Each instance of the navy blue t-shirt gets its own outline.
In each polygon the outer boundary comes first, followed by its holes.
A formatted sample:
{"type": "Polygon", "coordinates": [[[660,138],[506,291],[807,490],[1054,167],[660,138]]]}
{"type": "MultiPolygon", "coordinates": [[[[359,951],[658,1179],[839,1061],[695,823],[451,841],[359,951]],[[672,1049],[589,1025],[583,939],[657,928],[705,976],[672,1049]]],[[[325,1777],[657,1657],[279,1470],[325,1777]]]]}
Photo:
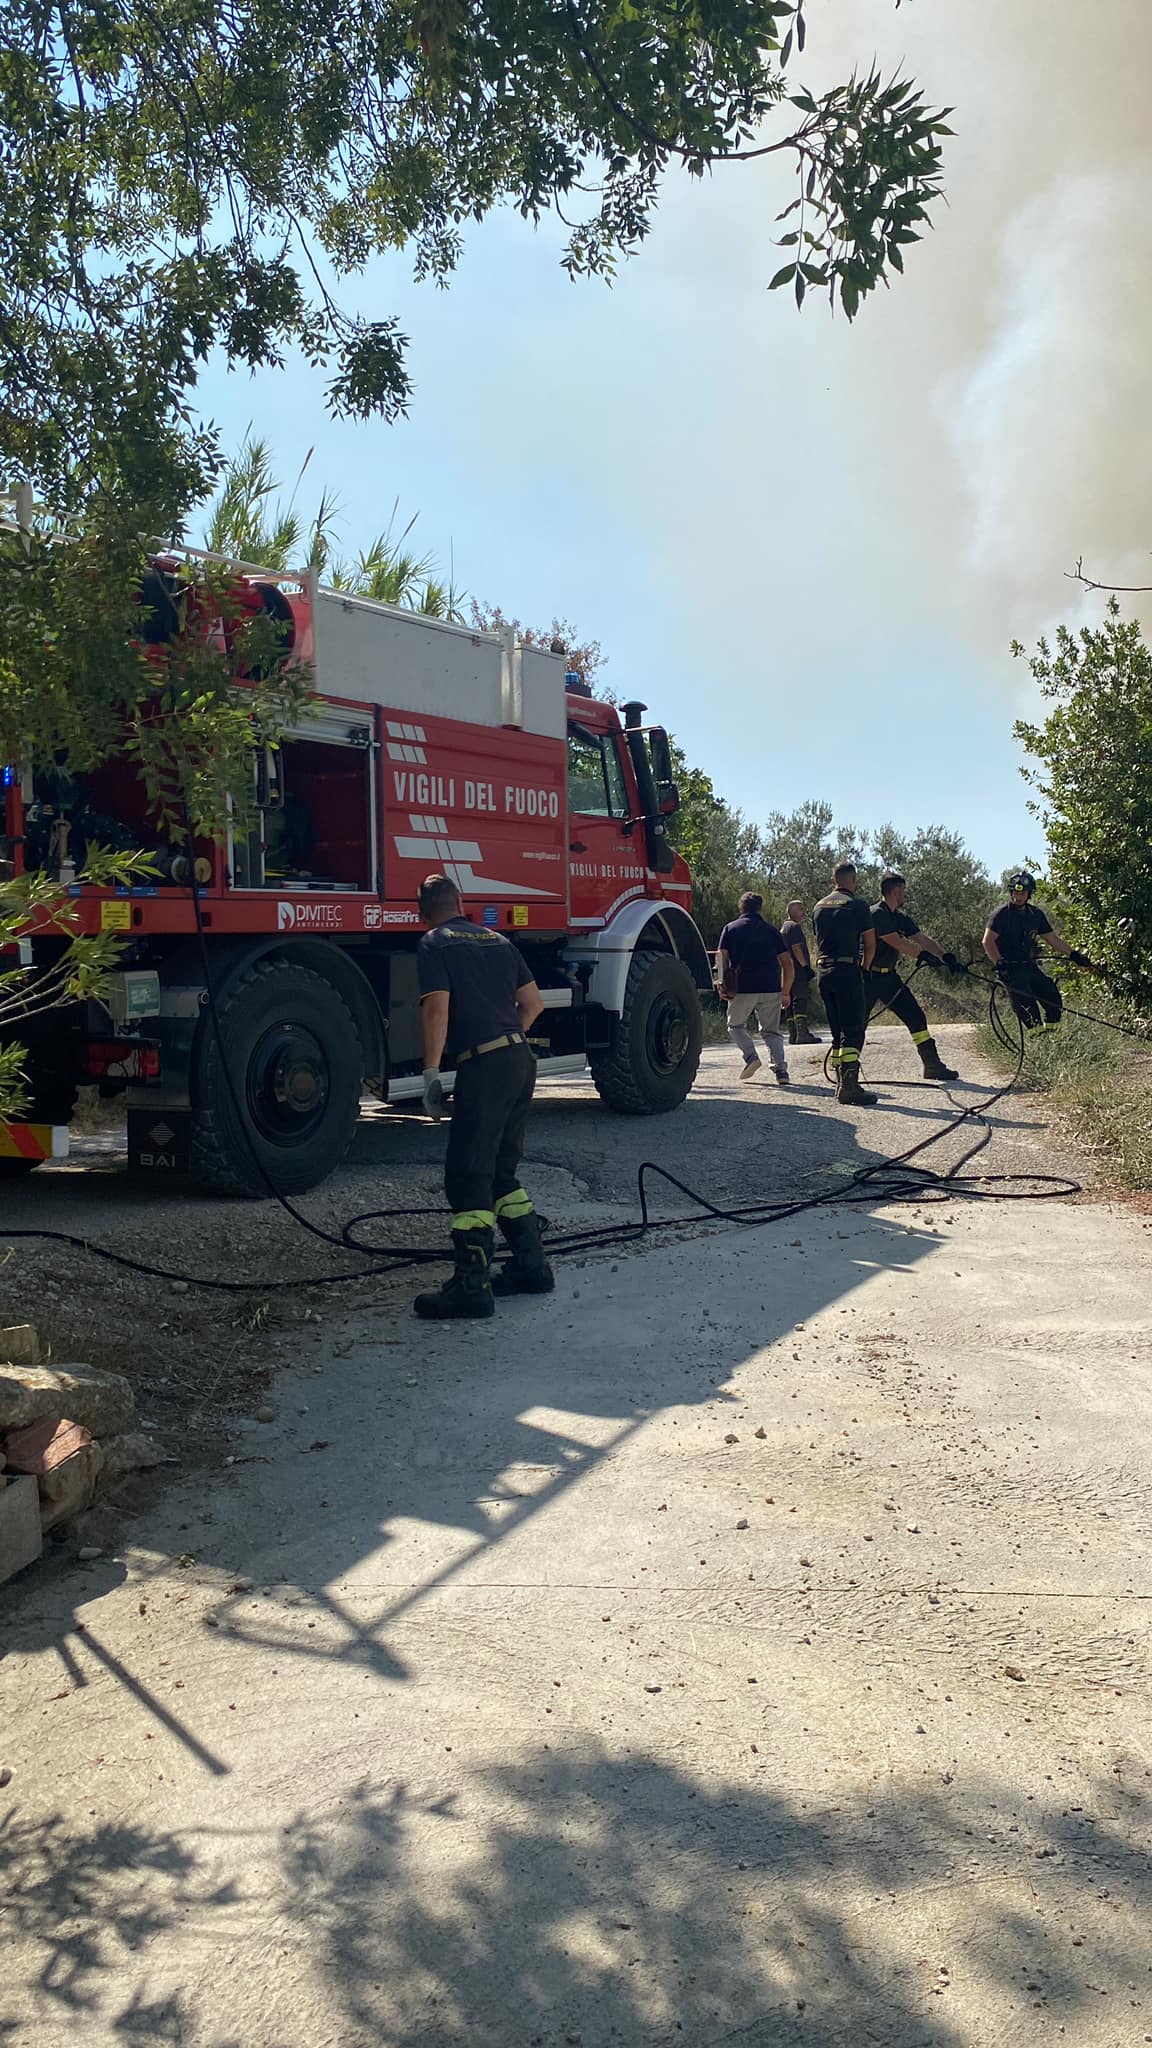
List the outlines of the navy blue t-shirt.
{"type": "Polygon", "coordinates": [[[743,995],[778,993],[782,986],[780,956],[789,950],[781,932],[758,913],[740,917],[726,925],[720,936],[718,948],[727,954],[735,974],[738,994],[743,995]]]}
{"type": "Polygon", "coordinates": [[[417,948],[418,984],[421,997],[442,990],[450,993],[448,1035],[442,1064],[450,1071],[462,1051],[521,1029],[515,998],[517,989],[533,981],[533,976],[516,946],[498,931],[476,925],[459,916],[424,934],[417,948]]]}

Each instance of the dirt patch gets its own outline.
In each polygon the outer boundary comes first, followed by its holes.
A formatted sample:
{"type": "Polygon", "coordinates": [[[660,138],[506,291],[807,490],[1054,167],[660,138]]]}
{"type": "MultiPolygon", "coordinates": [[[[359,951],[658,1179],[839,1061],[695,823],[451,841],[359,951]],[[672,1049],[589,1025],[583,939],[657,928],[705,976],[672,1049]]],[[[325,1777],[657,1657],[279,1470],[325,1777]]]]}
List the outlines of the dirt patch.
{"type": "MultiPolygon", "coordinates": [[[[219,1463],[228,1455],[236,1421],[256,1413],[279,1367],[339,1356],[348,1330],[368,1316],[405,1317],[417,1269],[389,1273],[311,1236],[274,1204],[206,1197],[178,1182],[160,1186],[128,1178],[122,1118],[88,1110],[73,1129],[71,1157],[5,1189],[0,1232],[0,1321],[36,1323],[46,1360],[83,1360],[124,1374],[133,1386],[140,1416],[158,1429],[184,1464],[219,1463]],[[93,1255],[78,1244],[10,1236],[19,1229],[61,1233],[181,1278],[165,1279],[93,1255]],[[360,1270],[365,1276],[337,1286],[317,1283],[360,1270]],[[230,1290],[196,1284],[206,1278],[229,1281],[230,1290]]],[[[439,1208],[437,1175],[415,1163],[386,1180],[356,1162],[298,1205],[302,1214],[338,1239],[341,1224],[358,1210],[397,1206],[439,1208]]],[[[386,1226],[389,1242],[426,1248],[444,1240],[439,1218],[400,1216],[386,1226]]],[[[356,1149],[373,1152],[371,1121],[356,1149]]]]}
{"type": "MultiPolygon", "coordinates": [[[[142,1414],[185,1465],[219,1464],[236,1451],[237,1426],[266,1403],[275,1374],[285,1365],[323,1368],[364,1343],[416,1344],[410,1304],[422,1271],[372,1269],[338,1287],[317,1284],[327,1276],[357,1270],[355,1256],[312,1238],[274,1203],[206,1197],[182,1185],[128,1177],[122,1117],[89,1109],[73,1131],[73,1155],[0,1192],[0,1318],[36,1322],[49,1357],[84,1360],[126,1374],[142,1414]],[[4,1226],[62,1232],[186,1278],[172,1282],[109,1263],[61,1242],[6,1238],[4,1226]],[[216,1291],[192,1284],[200,1276],[245,1283],[241,1292],[216,1291]]],[[[667,1118],[615,1118],[599,1108],[589,1082],[573,1079],[542,1084],[529,1130],[524,1181],[557,1230],[586,1229],[636,1218],[637,1165],[651,1158],[720,1204],[804,1197],[925,1137],[990,1080],[965,1029],[942,1032],[946,1052],[970,1079],[953,1093],[923,1088],[906,1033],[894,1029],[874,1034],[869,1050],[881,1084],[882,1108],[853,1117],[836,1106],[820,1071],[823,1047],[792,1053],[793,1088],[741,1087],[729,1049],[706,1052],[697,1088],[683,1110],[667,1118]]],[[[296,1204],[304,1216],[337,1239],[347,1219],[374,1210],[410,1211],[364,1229],[367,1238],[399,1249],[443,1248],[448,1238],[442,1191],[444,1132],[418,1116],[374,1107],[363,1115],[348,1161],[325,1185],[296,1204]]],[[[994,1142],[978,1163],[989,1170],[1029,1173],[1038,1163],[1082,1174],[1083,1151],[1064,1130],[1051,1131],[1053,1105],[1047,1096],[1021,1094],[993,1110],[994,1142]]],[[[684,1213],[687,1204],[674,1188],[658,1180],[649,1187],[655,1215],[684,1213]]],[[[925,1161],[943,1168],[971,1142],[961,1133],[925,1161]]],[[[620,1246],[602,1254],[606,1263],[635,1254],[620,1246]]],[[[259,1439],[245,1432],[244,1453],[259,1454],[259,1439]]],[[[445,1266],[424,1269],[437,1281],[445,1266]]]]}

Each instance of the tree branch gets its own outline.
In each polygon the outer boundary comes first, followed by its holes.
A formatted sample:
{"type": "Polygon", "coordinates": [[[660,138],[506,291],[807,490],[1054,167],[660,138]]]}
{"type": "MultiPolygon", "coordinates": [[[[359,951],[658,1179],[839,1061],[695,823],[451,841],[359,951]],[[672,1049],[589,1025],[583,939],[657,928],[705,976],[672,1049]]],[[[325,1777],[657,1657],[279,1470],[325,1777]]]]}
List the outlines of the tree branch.
{"type": "Polygon", "coordinates": [[[1096,581],[1085,574],[1083,568],[1083,557],[1078,557],[1074,572],[1065,572],[1066,580],[1074,580],[1080,583],[1088,590],[1111,594],[1140,594],[1152,592],[1152,585],[1128,586],[1117,585],[1113,583],[1096,581]]]}
{"type": "Polygon", "coordinates": [[[690,148],[675,140],[662,136],[640,121],[614,94],[598,61],[589,46],[573,0],[566,0],[567,11],[576,48],[612,111],[641,139],[664,154],[676,156],[687,162],[742,162],[797,148],[812,129],[811,117],[799,130],[775,143],[744,150],[726,151],[711,151],[702,147],[690,148]]]}

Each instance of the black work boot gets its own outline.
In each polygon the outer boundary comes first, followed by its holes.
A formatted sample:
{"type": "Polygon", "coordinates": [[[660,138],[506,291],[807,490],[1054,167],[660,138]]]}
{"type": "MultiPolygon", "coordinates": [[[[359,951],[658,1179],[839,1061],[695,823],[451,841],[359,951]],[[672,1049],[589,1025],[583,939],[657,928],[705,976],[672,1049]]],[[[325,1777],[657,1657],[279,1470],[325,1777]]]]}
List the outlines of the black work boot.
{"type": "Polygon", "coordinates": [[[951,1081],[959,1078],[958,1070],[954,1070],[944,1064],[940,1057],[935,1041],[930,1038],[919,1044],[918,1049],[922,1065],[923,1074],[926,1079],[938,1081],[951,1081]]]}
{"type": "Polygon", "coordinates": [[[811,1032],[806,1016],[793,1020],[793,1030],[792,1043],[802,1045],[817,1044],[821,1042],[819,1036],[811,1032]]]}
{"type": "Polygon", "coordinates": [[[798,1042],[797,1037],[797,1023],[795,1018],[789,1015],[788,1024],[788,1038],[789,1044],[794,1045],[798,1042]]]}
{"type": "Polygon", "coordinates": [[[495,1268],[491,1277],[492,1292],[498,1296],[517,1294],[544,1294],[553,1291],[555,1283],[552,1269],[546,1258],[542,1244],[539,1218],[534,1211],[522,1216],[499,1219],[501,1232],[512,1252],[512,1257],[500,1267],[495,1268]]]}
{"type": "Polygon", "coordinates": [[[490,1275],[490,1264],[494,1240],[491,1228],[477,1227],[452,1233],[455,1261],[454,1272],[441,1289],[416,1296],[413,1306],[416,1315],[425,1319],[488,1318],[494,1314],[494,1301],[490,1275]]]}
{"type": "Polygon", "coordinates": [[[859,1078],[859,1062],[854,1061],[839,1063],[836,1098],[838,1103],[856,1106],[875,1106],[879,1099],[877,1095],[861,1088],[859,1078]]]}

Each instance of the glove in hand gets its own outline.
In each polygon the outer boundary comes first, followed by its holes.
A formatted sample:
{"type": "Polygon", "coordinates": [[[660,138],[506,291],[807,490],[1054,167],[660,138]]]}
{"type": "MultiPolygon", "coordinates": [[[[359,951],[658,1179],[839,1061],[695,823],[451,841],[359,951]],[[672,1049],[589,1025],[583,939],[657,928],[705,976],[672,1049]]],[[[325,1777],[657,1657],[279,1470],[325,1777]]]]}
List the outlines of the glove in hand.
{"type": "Polygon", "coordinates": [[[444,1095],[443,1086],[439,1070],[429,1069],[423,1073],[423,1105],[426,1113],[436,1121],[441,1120],[444,1108],[444,1095]]]}

